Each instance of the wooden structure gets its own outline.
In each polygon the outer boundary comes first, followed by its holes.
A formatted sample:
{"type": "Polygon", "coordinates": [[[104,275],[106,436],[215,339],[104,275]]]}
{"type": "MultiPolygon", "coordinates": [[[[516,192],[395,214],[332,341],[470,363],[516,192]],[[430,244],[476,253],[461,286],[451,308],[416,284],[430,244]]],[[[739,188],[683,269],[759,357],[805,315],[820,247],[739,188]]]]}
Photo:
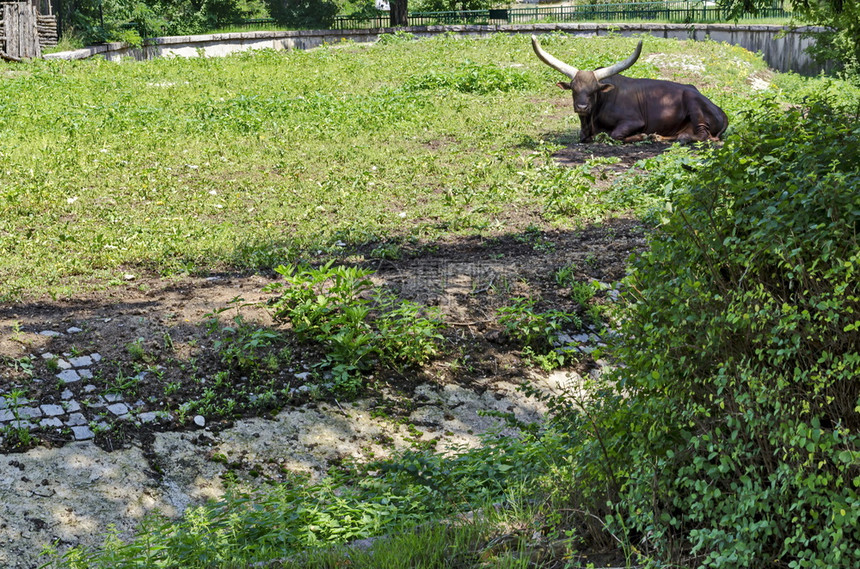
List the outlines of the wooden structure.
{"type": "Polygon", "coordinates": [[[0,58],[16,61],[40,57],[43,47],[57,44],[57,25],[56,18],[52,13],[51,3],[46,2],[48,14],[40,14],[38,0],[28,2],[0,3],[0,58]]]}

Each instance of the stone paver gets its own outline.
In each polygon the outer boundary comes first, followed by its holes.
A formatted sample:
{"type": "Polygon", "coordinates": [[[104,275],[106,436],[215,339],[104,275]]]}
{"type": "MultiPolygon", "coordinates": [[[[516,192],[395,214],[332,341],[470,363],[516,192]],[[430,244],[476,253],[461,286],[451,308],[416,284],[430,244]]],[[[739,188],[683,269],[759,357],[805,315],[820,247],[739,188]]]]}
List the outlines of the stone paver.
{"type": "Polygon", "coordinates": [[[78,356],[80,357],[70,358],[69,363],[74,367],[78,368],[91,366],[93,363],[91,356],[78,356]]]}
{"type": "Polygon", "coordinates": [[[95,436],[92,430],[87,426],[72,426],[71,428],[75,439],[79,441],[92,439],[95,436]]]}
{"type": "Polygon", "coordinates": [[[123,416],[128,414],[130,410],[126,404],[119,402],[121,403],[116,403],[112,404],[107,407],[108,411],[117,416],[123,416]]]}
{"type": "MultiPolygon", "coordinates": [[[[13,403],[0,391],[0,429],[7,427],[30,430],[38,428],[69,428],[75,441],[88,441],[96,436],[90,425],[97,421],[95,429],[107,431],[112,428],[111,420],[134,420],[140,423],[150,423],[170,417],[168,413],[161,411],[153,411],[136,414],[147,405],[141,399],[132,405],[126,402],[121,394],[111,393],[99,395],[99,387],[89,383],[78,389],[70,385],[94,377],[90,367],[103,359],[99,353],[75,356],[65,352],[62,357],[50,352],[45,352],[40,355],[44,360],[56,362],[59,370],[55,377],[70,386],[62,390],[60,403],[49,403],[31,402],[25,398],[19,398],[13,403]],[[82,396],[89,393],[88,399],[82,399],[83,405],[77,400],[76,392],[82,396]]],[[[205,418],[197,415],[194,422],[201,427],[205,425],[205,418]]],[[[44,331],[42,335],[55,336],[62,334],[52,331],[44,331]]],[[[69,328],[67,334],[77,333],[81,329],[69,328]]],[[[141,372],[138,377],[143,378],[146,372],[141,372]]]]}
{"type": "Polygon", "coordinates": [[[31,407],[18,407],[18,414],[20,418],[37,418],[42,416],[42,412],[39,408],[31,407]]]}
{"type": "Polygon", "coordinates": [[[76,370],[69,369],[61,372],[62,373],[57,374],[57,378],[61,380],[66,383],[71,383],[75,382],[80,381],[81,377],[76,370]]]}
{"type": "Polygon", "coordinates": [[[65,414],[66,410],[60,405],[46,404],[40,406],[41,411],[47,416],[51,416],[51,417],[65,414]]]}
{"type": "Polygon", "coordinates": [[[76,426],[87,425],[88,421],[84,415],[80,413],[71,413],[66,420],[66,425],[71,427],[72,426],[76,426]]]}

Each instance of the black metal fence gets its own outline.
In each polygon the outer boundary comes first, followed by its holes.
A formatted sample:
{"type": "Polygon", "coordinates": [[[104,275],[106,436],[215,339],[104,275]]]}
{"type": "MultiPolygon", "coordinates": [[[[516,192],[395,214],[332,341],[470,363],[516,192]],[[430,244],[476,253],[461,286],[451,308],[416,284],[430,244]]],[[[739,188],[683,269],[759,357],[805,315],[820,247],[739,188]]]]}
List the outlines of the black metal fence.
{"type": "MultiPolygon", "coordinates": [[[[672,0],[659,2],[616,3],[544,7],[537,5],[525,8],[438,12],[410,12],[408,16],[409,26],[452,25],[482,25],[545,22],[623,22],[650,21],[672,23],[698,23],[727,22],[730,16],[716,2],[701,0],[672,0]]],[[[388,12],[380,12],[373,16],[336,16],[330,27],[335,30],[384,28],[390,26],[388,12]]],[[[246,30],[279,28],[277,22],[270,18],[259,18],[233,22],[227,29],[246,30]]],[[[744,19],[775,18],[790,18],[791,14],[779,2],[744,19]]]]}
{"type": "MultiPolygon", "coordinates": [[[[682,0],[676,1],[577,5],[554,7],[542,7],[538,5],[526,8],[445,12],[409,12],[408,21],[410,26],[473,24],[478,25],[526,23],[541,22],[578,22],[653,21],[672,23],[696,23],[723,22],[729,19],[729,14],[715,2],[698,0],[682,0]]],[[[340,16],[335,18],[332,29],[357,29],[387,27],[389,23],[387,13],[370,17],[340,16]]],[[[753,18],[791,18],[791,13],[785,10],[781,3],[775,3],[769,8],[760,10],[753,18]]]]}

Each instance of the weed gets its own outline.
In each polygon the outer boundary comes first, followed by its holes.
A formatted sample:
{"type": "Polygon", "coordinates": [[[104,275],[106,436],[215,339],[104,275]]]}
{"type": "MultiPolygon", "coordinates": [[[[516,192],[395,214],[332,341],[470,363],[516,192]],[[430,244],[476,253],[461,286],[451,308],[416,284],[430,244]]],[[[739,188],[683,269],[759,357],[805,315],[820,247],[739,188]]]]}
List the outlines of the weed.
{"type": "Polygon", "coordinates": [[[246,322],[241,315],[236,315],[231,326],[217,327],[210,327],[210,333],[218,331],[218,336],[212,347],[217,351],[222,362],[239,373],[256,374],[262,362],[263,367],[272,371],[276,371],[281,362],[279,358],[280,354],[289,355],[289,351],[281,347],[284,341],[280,333],[276,331],[256,326],[246,322]]]}
{"type": "Polygon", "coordinates": [[[27,377],[33,377],[35,373],[35,365],[31,356],[24,356],[19,358],[15,358],[3,356],[0,356],[0,361],[10,368],[12,373],[21,375],[27,377]]]}
{"type": "Polygon", "coordinates": [[[584,309],[587,309],[591,300],[600,289],[600,284],[596,281],[591,280],[589,281],[575,281],[570,283],[570,297],[576,304],[584,309]]]}
{"type": "MultiPolygon", "coordinates": [[[[22,451],[31,447],[37,440],[32,434],[28,428],[24,426],[15,426],[10,424],[0,428],[0,433],[2,433],[5,445],[10,449],[22,451]]],[[[20,423],[18,420],[16,424],[20,423]]]]}
{"type": "Polygon", "coordinates": [[[512,339],[519,342],[525,347],[529,347],[536,353],[544,354],[551,350],[564,326],[569,325],[575,328],[581,327],[581,320],[574,314],[552,309],[541,312],[534,310],[538,299],[519,297],[514,297],[511,305],[498,309],[499,321],[504,327],[507,335],[512,339]]]}
{"type": "Polygon", "coordinates": [[[105,393],[119,394],[126,394],[133,396],[136,392],[142,376],[138,374],[131,376],[127,376],[120,369],[115,374],[114,378],[105,382],[105,393]]]}
{"type": "Polygon", "coordinates": [[[53,357],[44,361],[47,370],[51,373],[57,374],[60,370],[59,358],[53,357]]]}
{"type": "Polygon", "coordinates": [[[16,320],[13,321],[11,326],[13,331],[12,340],[19,343],[23,345],[29,345],[30,342],[26,339],[24,337],[20,321],[16,320]]]}
{"type": "Polygon", "coordinates": [[[3,396],[7,403],[8,407],[16,422],[20,422],[20,406],[26,402],[25,397],[26,393],[23,389],[14,389],[3,396]]]}
{"type": "Polygon", "coordinates": [[[126,351],[131,359],[138,362],[144,362],[148,360],[149,356],[144,347],[144,340],[142,337],[126,345],[126,351]]]}
{"type": "Polygon", "coordinates": [[[436,352],[436,342],[439,338],[440,321],[432,312],[410,302],[398,299],[386,291],[376,288],[368,278],[371,272],[353,267],[335,266],[330,262],[321,267],[280,266],[276,270],[287,282],[270,285],[266,290],[280,294],[268,304],[276,320],[289,322],[300,339],[313,341],[324,347],[327,357],[318,366],[331,373],[336,391],[354,395],[361,385],[360,375],[375,363],[400,370],[405,367],[423,364],[436,352]]]}
{"type": "Polygon", "coordinates": [[[575,281],[575,274],[578,266],[574,263],[571,263],[558,268],[555,273],[554,276],[556,284],[560,287],[571,287],[575,281]]]}

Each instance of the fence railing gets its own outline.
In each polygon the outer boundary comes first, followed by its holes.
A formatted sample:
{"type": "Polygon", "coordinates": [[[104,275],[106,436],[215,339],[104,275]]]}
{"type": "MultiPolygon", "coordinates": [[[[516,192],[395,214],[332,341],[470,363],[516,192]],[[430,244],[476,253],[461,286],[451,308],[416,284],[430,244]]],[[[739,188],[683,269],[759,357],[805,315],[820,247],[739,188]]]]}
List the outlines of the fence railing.
{"type": "MultiPolygon", "coordinates": [[[[728,14],[713,1],[701,0],[669,0],[660,2],[640,2],[543,7],[538,5],[523,8],[438,12],[409,12],[408,17],[409,26],[515,24],[541,22],[587,22],[654,21],[670,23],[701,23],[724,22],[729,20],[728,14]]],[[[383,28],[390,26],[387,11],[370,16],[336,16],[329,27],[336,30],[383,28]]],[[[278,27],[277,21],[270,18],[259,18],[232,22],[228,29],[251,30],[278,27]]],[[[761,9],[754,18],[790,18],[792,14],[784,9],[778,0],[769,8],[761,9]]],[[[131,23],[127,26],[137,28],[143,37],[151,35],[137,23],[131,23]]]]}
{"type": "MultiPolygon", "coordinates": [[[[715,2],[697,0],[579,5],[552,7],[533,6],[524,8],[445,12],[410,12],[408,16],[409,26],[472,24],[477,25],[527,23],[539,21],[553,22],[602,21],[658,21],[670,23],[703,23],[728,21],[729,14],[715,2]]],[[[387,14],[375,16],[337,16],[332,24],[332,29],[359,29],[385,27],[389,26],[387,14]]],[[[754,18],[791,18],[791,12],[785,10],[781,3],[775,3],[770,7],[759,11],[754,18]]]]}

